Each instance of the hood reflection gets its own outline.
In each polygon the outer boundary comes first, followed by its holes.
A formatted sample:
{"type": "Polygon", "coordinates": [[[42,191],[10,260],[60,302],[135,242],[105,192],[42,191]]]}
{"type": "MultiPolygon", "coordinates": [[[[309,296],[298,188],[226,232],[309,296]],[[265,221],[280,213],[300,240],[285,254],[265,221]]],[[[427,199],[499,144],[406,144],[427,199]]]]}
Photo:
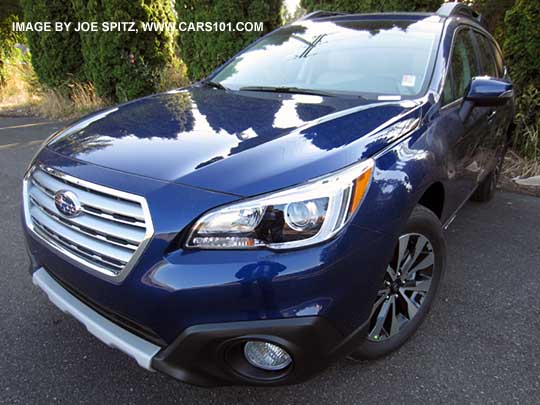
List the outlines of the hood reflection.
{"type": "MultiPolygon", "coordinates": [[[[396,103],[368,103],[365,99],[350,97],[326,97],[307,95],[252,92],[232,92],[204,87],[195,86],[188,89],[147,97],[89,117],[60,133],[50,142],[49,148],[66,156],[110,168],[167,181],[176,181],[196,186],[235,193],[212,183],[225,184],[219,179],[237,175],[237,171],[253,170],[260,173],[261,180],[280,170],[280,163],[289,169],[292,164],[304,164],[306,159],[315,159],[326,151],[338,149],[355,142],[397,115],[404,113],[410,108],[396,103]],[[247,166],[245,159],[258,161],[257,167],[247,166]]],[[[377,140],[369,139],[369,143],[378,142],[380,147],[393,137],[386,135],[377,140]]],[[[369,148],[363,146],[362,154],[367,153],[369,148]]]]}

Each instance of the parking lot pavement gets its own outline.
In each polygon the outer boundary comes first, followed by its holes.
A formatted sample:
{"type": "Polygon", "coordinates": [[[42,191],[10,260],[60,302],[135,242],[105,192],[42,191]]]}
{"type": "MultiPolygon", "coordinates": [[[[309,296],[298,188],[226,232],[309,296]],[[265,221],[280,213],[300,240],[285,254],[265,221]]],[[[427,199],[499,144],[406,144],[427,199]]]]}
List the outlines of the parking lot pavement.
{"type": "Polygon", "coordinates": [[[81,325],[55,308],[31,283],[20,228],[19,213],[21,177],[39,142],[61,125],[34,119],[0,117],[0,270],[2,274],[0,285],[0,403],[174,403],[377,403],[441,403],[538,403],[540,390],[540,199],[514,194],[499,193],[488,205],[468,203],[447,232],[449,252],[448,270],[435,306],[427,320],[412,340],[398,352],[378,361],[353,363],[343,359],[314,379],[301,385],[274,388],[228,387],[207,389],[190,386],[139,368],[126,356],[105,346],[87,333],[81,325]]]}

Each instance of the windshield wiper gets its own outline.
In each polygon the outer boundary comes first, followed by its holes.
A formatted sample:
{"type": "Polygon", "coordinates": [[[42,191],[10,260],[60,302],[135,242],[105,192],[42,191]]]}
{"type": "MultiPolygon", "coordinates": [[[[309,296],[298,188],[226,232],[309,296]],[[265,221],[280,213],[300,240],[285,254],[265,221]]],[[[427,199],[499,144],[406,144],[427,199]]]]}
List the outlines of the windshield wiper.
{"type": "Polygon", "coordinates": [[[296,87],[292,87],[282,86],[284,87],[276,86],[245,86],[247,87],[242,87],[238,90],[245,91],[258,91],[271,92],[282,93],[303,94],[316,95],[330,97],[335,97],[336,94],[320,90],[308,89],[300,88],[296,87]]]}
{"type": "Polygon", "coordinates": [[[229,89],[218,82],[214,82],[209,80],[207,80],[203,82],[204,85],[215,88],[223,90],[229,90],[229,89]]]}

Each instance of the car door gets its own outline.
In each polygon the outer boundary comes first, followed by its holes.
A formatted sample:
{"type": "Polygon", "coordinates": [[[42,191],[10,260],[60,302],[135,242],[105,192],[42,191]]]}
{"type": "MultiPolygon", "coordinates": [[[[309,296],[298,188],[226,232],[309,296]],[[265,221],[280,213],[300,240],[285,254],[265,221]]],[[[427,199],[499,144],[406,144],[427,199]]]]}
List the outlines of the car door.
{"type": "Polygon", "coordinates": [[[445,83],[442,95],[442,104],[438,126],[447,146],[447,165],[449,206],[455,210],[474,192],[484,168],[485,161],[481,148],[483,135],[487,129],[486,112],[481,109],[474,108],[464,119],[460,114],[464,96],[469,86],[471,79],[479,75],[479,62],[471,28],[464,26],[455,31],[445,83]]]}
{"type": "MultiPolygon", "coordinates": [[[[504,149],[506,145],[506,130],[508,126],[508,105],[499,105],[501,106],[486,107],[480,108],[486,116],[487,130],[482,135],[481,149],[485,159],[483,176],[487,174],[497,167],[497,164],[504,154],[504,149]]],[[[497,48],[490,38],[475,30],[474,34],[480,58],[480,75],[498,78],[503,78],[504,73],[496,57],[497,48]]]]}

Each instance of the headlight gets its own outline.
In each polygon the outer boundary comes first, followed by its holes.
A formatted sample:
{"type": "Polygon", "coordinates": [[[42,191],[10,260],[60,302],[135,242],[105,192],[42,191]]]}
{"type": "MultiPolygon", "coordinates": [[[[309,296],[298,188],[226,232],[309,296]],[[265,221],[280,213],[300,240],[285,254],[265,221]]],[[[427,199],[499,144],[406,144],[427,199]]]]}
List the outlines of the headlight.
{"type": "Polygon", "coordinates": [[[329,239],[341,230],[358,208],[370,183],[374,164],[374,160],[370,159],[337,172],[295,187],[218,208],[203,215],[192,228],[186,243],[186,248],[213,249],[247,249],[261,247],[276,249],[288,249],[312,245],[329,239]]]}

